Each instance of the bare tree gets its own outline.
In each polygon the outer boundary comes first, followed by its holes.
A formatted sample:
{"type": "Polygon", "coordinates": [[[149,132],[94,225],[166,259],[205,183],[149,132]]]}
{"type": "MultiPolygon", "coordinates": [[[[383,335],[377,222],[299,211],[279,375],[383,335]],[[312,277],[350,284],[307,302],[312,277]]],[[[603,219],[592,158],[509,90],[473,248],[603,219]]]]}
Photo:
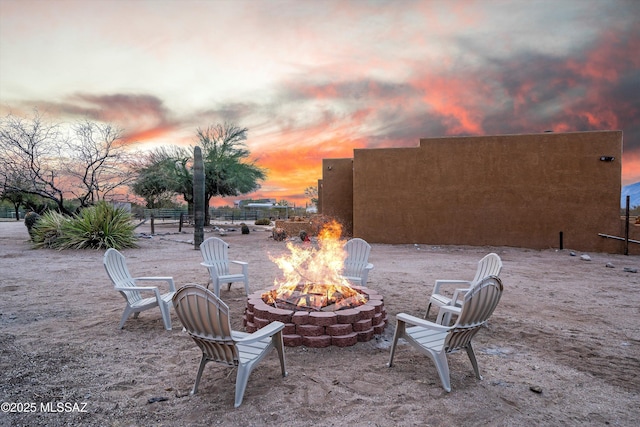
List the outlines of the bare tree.
{"type": "Polygon", "coordinates": [[[63,138],[58,125],[45,123],[40,114],[36,111],[32,119],[28,120],[11,115],[2,120],[0,127],[0,176],[5,191],[20,191],[27,194],[32,194],[54,202],[61,213],[72,214],[64,205],[65,200],[64,191],[60,179],[60,167],[58,145],[63,138]]]}
{"type": "Polygon", "coordinates": [[[306,197],[310,199],[311,204],[317,206],[318,200],[318,187],[316,186],[310,186],[306,188],[305,187],[304,193],[306,197]]]}
{"type": "Polygon", "coordinates": [[[60,212],[70,215],[72,210],[66,203],[68,199],[76,200],[81,208],[101,200],[117,188],[127,183],[133,177],[128,168],[127,153],[120,140],[120,131],[107,124],[100,124],[87,121],[74,126],[71,136],[61,131],[61,124],[48,124],[36,110],[31,120],[9,115],[0,121],[0,183],[5,191],[17,191],[42,197],[55,203],[60,212]]]}
{"type": "Polygon", "coordinates": [[[66,145],[67,152],[63,162],[71,178],[70,183],[74,186],[70,190],[82,206],[91,205],[111,194],[115,189],[128,184],[134,180],[134,174],[131,167],[131,157],[123,145],[121,138],[122,131],[109,124],[101,124],[86,120],[73,126],[73,137],[67,140],[66,145]]]}

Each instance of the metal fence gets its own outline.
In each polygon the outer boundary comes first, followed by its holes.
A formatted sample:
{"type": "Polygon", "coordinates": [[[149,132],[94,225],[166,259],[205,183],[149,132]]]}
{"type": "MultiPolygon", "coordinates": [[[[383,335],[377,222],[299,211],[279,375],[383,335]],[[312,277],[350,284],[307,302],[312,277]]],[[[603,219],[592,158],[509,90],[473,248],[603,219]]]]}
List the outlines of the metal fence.
{"type": "MultiPolygon", "coordinates": [[[[0,208],[0,218],[14,219],[15,221],[15,211],[13,208],[1,207],[0,208]]],[[[20,219],[24,219],[25,212],[23,209],[19,209],[19,215],[20,219]]]]}
{"type": "MultiPolygon", "coordinates": [[[[305,208],[296,208],[292,207],[243,209],[229,208],[210,208],[209,210],[211,221],[254,221],[265,218],[272,219],[286,219],[296,216],[303,216],[307,214],[305,208]]],[[[181,215],[186,222],[190,218],[187,209],[144,209],[142,216],[146,219],[151,218],[152,213],[155,220],[168,221],[176,221],[180,220],[181,215]]]]}

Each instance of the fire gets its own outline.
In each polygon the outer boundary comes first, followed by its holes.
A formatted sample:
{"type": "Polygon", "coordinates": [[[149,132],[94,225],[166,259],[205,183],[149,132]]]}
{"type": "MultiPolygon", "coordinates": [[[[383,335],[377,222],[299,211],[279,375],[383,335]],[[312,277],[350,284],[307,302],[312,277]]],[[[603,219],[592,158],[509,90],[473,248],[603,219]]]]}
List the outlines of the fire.
{"type": "Polygon", "coordinates": [[[283,273],[283,277],[274,279],[274,289],[262,295],[263,300],[268,304],[286,307],[294,306],[300,309],[331,311],[363,304],[367,301],[366,296],[350,286],[349,282],[341,276],[347,254],[343,247],[344,243],[340,238],[342,229],[339,223],[332,221],[324,226],[318,235],[318,247],[304,247],[296,246],[291,242],[287,242],[287,248],[290,253],[276,258],[270,257],[283,273]]]}

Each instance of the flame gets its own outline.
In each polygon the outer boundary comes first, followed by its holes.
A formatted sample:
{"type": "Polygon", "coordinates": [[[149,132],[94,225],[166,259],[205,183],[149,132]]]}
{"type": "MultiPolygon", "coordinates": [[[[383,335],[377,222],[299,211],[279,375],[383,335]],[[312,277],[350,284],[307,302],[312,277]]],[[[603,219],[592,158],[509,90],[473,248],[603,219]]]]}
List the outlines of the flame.
{"type": "Polygon", "coordinates": [[[266,303],[277,305],[279,301],[295,304],[300,308],[310,308],[314,310],[328,309],[332,310],[364,304],[367,300],[366,296],[350,286],[349,282],[341,275],[347,254],[344,248],[344,242],[340,239],[342,228],[338,222],[332,221],[324,226],[318,235],[318,247],[297,246],[290,242],[286,242],[289,253],[279,257],[269,257],[282,271],[283,277],[274,279],[274,289],[264,294],[263,299],[266,303]]]}

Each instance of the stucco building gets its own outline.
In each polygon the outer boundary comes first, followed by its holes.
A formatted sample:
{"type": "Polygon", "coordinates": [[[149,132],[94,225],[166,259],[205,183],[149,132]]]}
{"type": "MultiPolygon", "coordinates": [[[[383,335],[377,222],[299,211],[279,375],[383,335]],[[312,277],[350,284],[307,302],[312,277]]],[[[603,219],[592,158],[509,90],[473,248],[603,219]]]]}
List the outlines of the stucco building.
{"type": "MultiPolygon", "coordinates": [[[[534,249],[559,248],[600,252],[622,253],[625,242],[601,237],[599,233],[621,237],[625,235],[625,225],[620,216],[621,168],[623,136],[621,131],[580,132],[464,137],[421,138],[418,148],[355,149],[353,159],[323,159],[322,178],[319,182],[319,209],[322,214],[337,218],[344,224],[345,233],[374,243],[529,247],[534,249]]],[[[640,253],[634,245],[629,245],[629,252],[640,253]]],[[[639,237],[632,226],[631,239],[639,237]]]]}

